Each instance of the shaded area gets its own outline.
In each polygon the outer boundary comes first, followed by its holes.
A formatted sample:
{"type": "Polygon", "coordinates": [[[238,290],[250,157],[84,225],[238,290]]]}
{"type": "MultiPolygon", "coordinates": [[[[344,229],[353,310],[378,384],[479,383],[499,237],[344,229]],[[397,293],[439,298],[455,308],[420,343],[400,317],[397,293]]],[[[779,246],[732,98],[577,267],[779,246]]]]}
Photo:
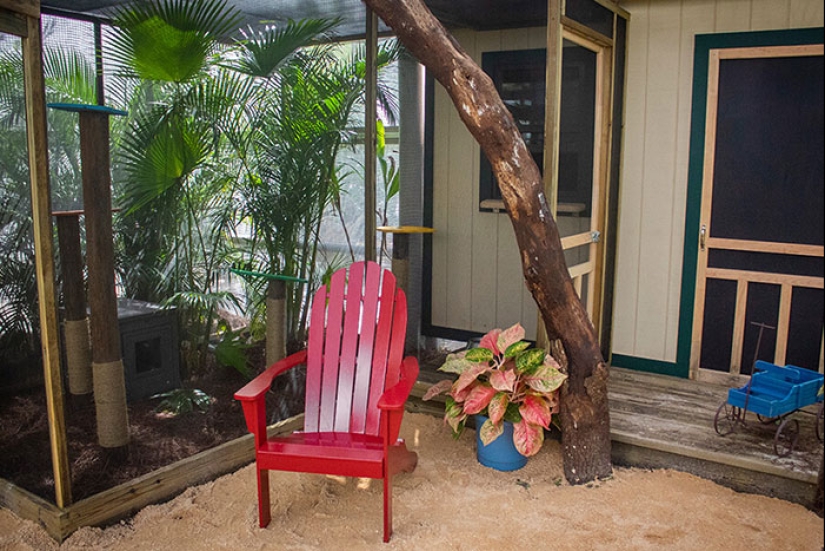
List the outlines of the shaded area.
{"type": "MultiPolygon", "coordinates": [[[[89,398],[67,397],[67,435],[74,502],[205,450],[247,434],[240,405],[232,396],[246,381],[240,374],[230,369],[214,367],[200,377],[186,382],[185,387],[200,389],[213,399],[207,411],[172,416],[155,411],[161,400],[143,400],[129,404],[130,442],[126,456],[114,454],[97,445],[94,403],[89,398]]],[[[12,395],[0,395],[0,477],[50,501],[54,500],[54,484],[50,454],[45,394],[41,387],[12,395]]],[[[277,379],[267,400],[273,422],[302,412],[303,396],[303,371],[299,368],[294,375],[287,374],[277,379]]],[[[262,350],[255,353],[262,358],[262,350]]]]}

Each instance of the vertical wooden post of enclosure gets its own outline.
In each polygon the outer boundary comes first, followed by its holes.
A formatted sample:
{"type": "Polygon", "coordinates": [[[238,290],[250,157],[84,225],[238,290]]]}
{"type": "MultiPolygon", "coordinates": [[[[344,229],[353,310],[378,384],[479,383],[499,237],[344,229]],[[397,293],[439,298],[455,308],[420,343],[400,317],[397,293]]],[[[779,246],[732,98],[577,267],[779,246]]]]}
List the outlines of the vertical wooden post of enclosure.
{"type": "MultiPolygon", "coordinates": [[[[543,162],[543,176],[544,190],[551,213],[555,220],[557,214],[559,145],[561,103],[561,76],[563,48],[562,9],[562,0],[548,0],[548,11],[546,36],[547,42],[546,50],[544,143],[543,162]]],[[[537,342],[538,346],[548,349],[550,345],[547,336],[541,311],[538,311],[537,342]]]]}
{"type": "Polygon", "coordinates": [[[92,392],[92,374],[89,338],[89,328],[86,304],[79,218],[83,211],[53,212],[57,225],[58,241],[62,280],[63,300],[65,311],[63,330],[69,393],[73,395],[86,395],[92,392]]]}
{"type": "Polygon", "coordinates": [[[374,261],[376,257],[375,235],[376,227],[376,130],[377,109],[376,107],[377,91],[377,36],[378,20],[377,15],[367,6],[366,11],[366,56],[365,63],[366,67],[365,114],[365,182],[365,235],[364,242],[365,248],[364,259],[374,261]]]}
{"type": "MultiPolygon", "coordinates": [[[[431,234],[435,231],[433,228],[417,226],[399,226],[395,227],[387,226],[379,226],[377,230],[392,235],[392,246],[393,250],[391,271],[396,278],[397,286],[406,293],[409,291],[410,257],[410,236],[415,235],[431,234]]],[[[419,346],[418,337],[421,335],[416,335],[416,338],[412,339],[407,338],[405,342],[405,353],[413,354],[417,354],[419,350],[419,346]]]]}
{"type": "Polygon", "coordinates": [[[22,36],[22,47],[26,104],[27,144],[28,148],[34,236],[36,281],[38,290],[42,357],[43,363],[53,470],[55,482],[55,504],[61,508],[71,505],[71,483],[67,449],[63,389],[60,363],[53,240],[45,107],[45,88],[42,69],[42,46],[40,30],[39,3],[20,2],[18,6],[32,8],[24,12],[26,21],[25,36],[22,36]]]}
{"type": "Polygon", "coordinates": [[[286,353],[285,323],[286,313],[286,282],[281,279],[270,279],[267,286],[266,305],[266,365],[271,365],[285,357],[286,353]]]}

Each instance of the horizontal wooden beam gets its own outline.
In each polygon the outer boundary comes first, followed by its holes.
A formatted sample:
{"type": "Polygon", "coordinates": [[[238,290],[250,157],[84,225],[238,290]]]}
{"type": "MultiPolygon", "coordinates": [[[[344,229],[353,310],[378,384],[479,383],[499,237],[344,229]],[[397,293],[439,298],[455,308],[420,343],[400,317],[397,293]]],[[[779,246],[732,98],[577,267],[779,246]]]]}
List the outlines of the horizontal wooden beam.
{"type": "Polygon", "coordinates": [[[706,246],[711,249],[736,250],[740,251],[815,257],[823,257],[825,254],[825,247],[818,245],[811,245],[791,243],[769,242],[709,237],[706,241],[706,246]]]}
{"type": "Polygon", "coordinates": [[[40,2],[37,0],[0,0],[0,9],[6,10],[27,16],[39,18],[40,14],[40,2]]]}
{"type": "Polygon", "coordinates": [[[25,16],[0,7],[0,33],[10,34],[19,37],[26,37],[28,31],[25,16]]]}
{"type": "Polygon", "coordinates": [[[818,289],[823,289],[823,277],[803,276],[789,274],[749,271],[718,268],[708,268],[706,271],[706,277],[712,279],[717,279],[752,282],[782,285],[787,284],[799,287],[818,289]]]}

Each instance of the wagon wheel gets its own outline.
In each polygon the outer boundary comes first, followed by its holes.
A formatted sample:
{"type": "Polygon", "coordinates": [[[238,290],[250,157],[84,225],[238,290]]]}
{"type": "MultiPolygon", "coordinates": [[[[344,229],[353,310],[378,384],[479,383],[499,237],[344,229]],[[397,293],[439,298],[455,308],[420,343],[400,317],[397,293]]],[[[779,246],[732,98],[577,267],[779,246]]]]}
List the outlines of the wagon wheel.
{"type": "Polygon", "coordinates": [[[774,439],[774,452],[780,457],[784,457],[790,454],[797,444],[799,436],[799,422],[795,419],[789,418],[785,418],[779,426],[774,439]]]}
{"type": "Polygon", "coordinates": [[[760,414],[756,414],[756,416],[759,422],[766,425],[773,424],[777,422],[780,418],[781,417],[767,417],[760,414]]]}
{"type": "Polygon", "coordinates": [[[715,416],[713,425],[716,432],[720,435],[724,436],[729,434],[734,431],[737,423],[740,422],[742,415],[742,410],[739,408],[734,406],[730,406],[726,401],[719,406],[715,416]]]}
{"type": "Polygon", "coordinates": [[[816,418],[815,429],[816,427],[816,435],[819,442],[823,442],[823,438],[825,435],[825,402],[821,402],[818,408],[818,412],[816,418]]]}

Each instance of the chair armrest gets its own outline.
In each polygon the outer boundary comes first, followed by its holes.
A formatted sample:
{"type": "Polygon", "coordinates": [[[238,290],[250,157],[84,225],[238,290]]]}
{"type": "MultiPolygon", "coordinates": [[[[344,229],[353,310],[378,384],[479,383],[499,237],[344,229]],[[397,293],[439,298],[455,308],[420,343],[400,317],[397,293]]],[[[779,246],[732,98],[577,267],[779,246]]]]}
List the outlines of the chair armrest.
{"type": "Polygon", "coordinates": [[[270,389],[272,382],[276,376],[296,366],[306,364],[307,350],[302,350],[283,359],[273,364],[234,394],[235,399],[241,401],[254,401],[259,399],[270,389]]]}
{"type": "Polygon", "coordinates": [[[419,372],[419,366],[416,358],[409,356],[403,359],[401,370],[401,378],[398,383],[384,392],[377,403],[377,407],[382,410],[403,410],[406,402],[417,379],[419,372]]]}
{"type": "Polygon", "coordinates": [[[266,403],[264,398],[266,393],[270,388],[273,380],[276,376],[298,365],[306,363],[307,351],[302,351],[291,355],[275,363],[234,394],[235,399],[241,401],[245,419],[249,432],[255,435],[256,449],[260,447],[266,440],[266,403]]]}

